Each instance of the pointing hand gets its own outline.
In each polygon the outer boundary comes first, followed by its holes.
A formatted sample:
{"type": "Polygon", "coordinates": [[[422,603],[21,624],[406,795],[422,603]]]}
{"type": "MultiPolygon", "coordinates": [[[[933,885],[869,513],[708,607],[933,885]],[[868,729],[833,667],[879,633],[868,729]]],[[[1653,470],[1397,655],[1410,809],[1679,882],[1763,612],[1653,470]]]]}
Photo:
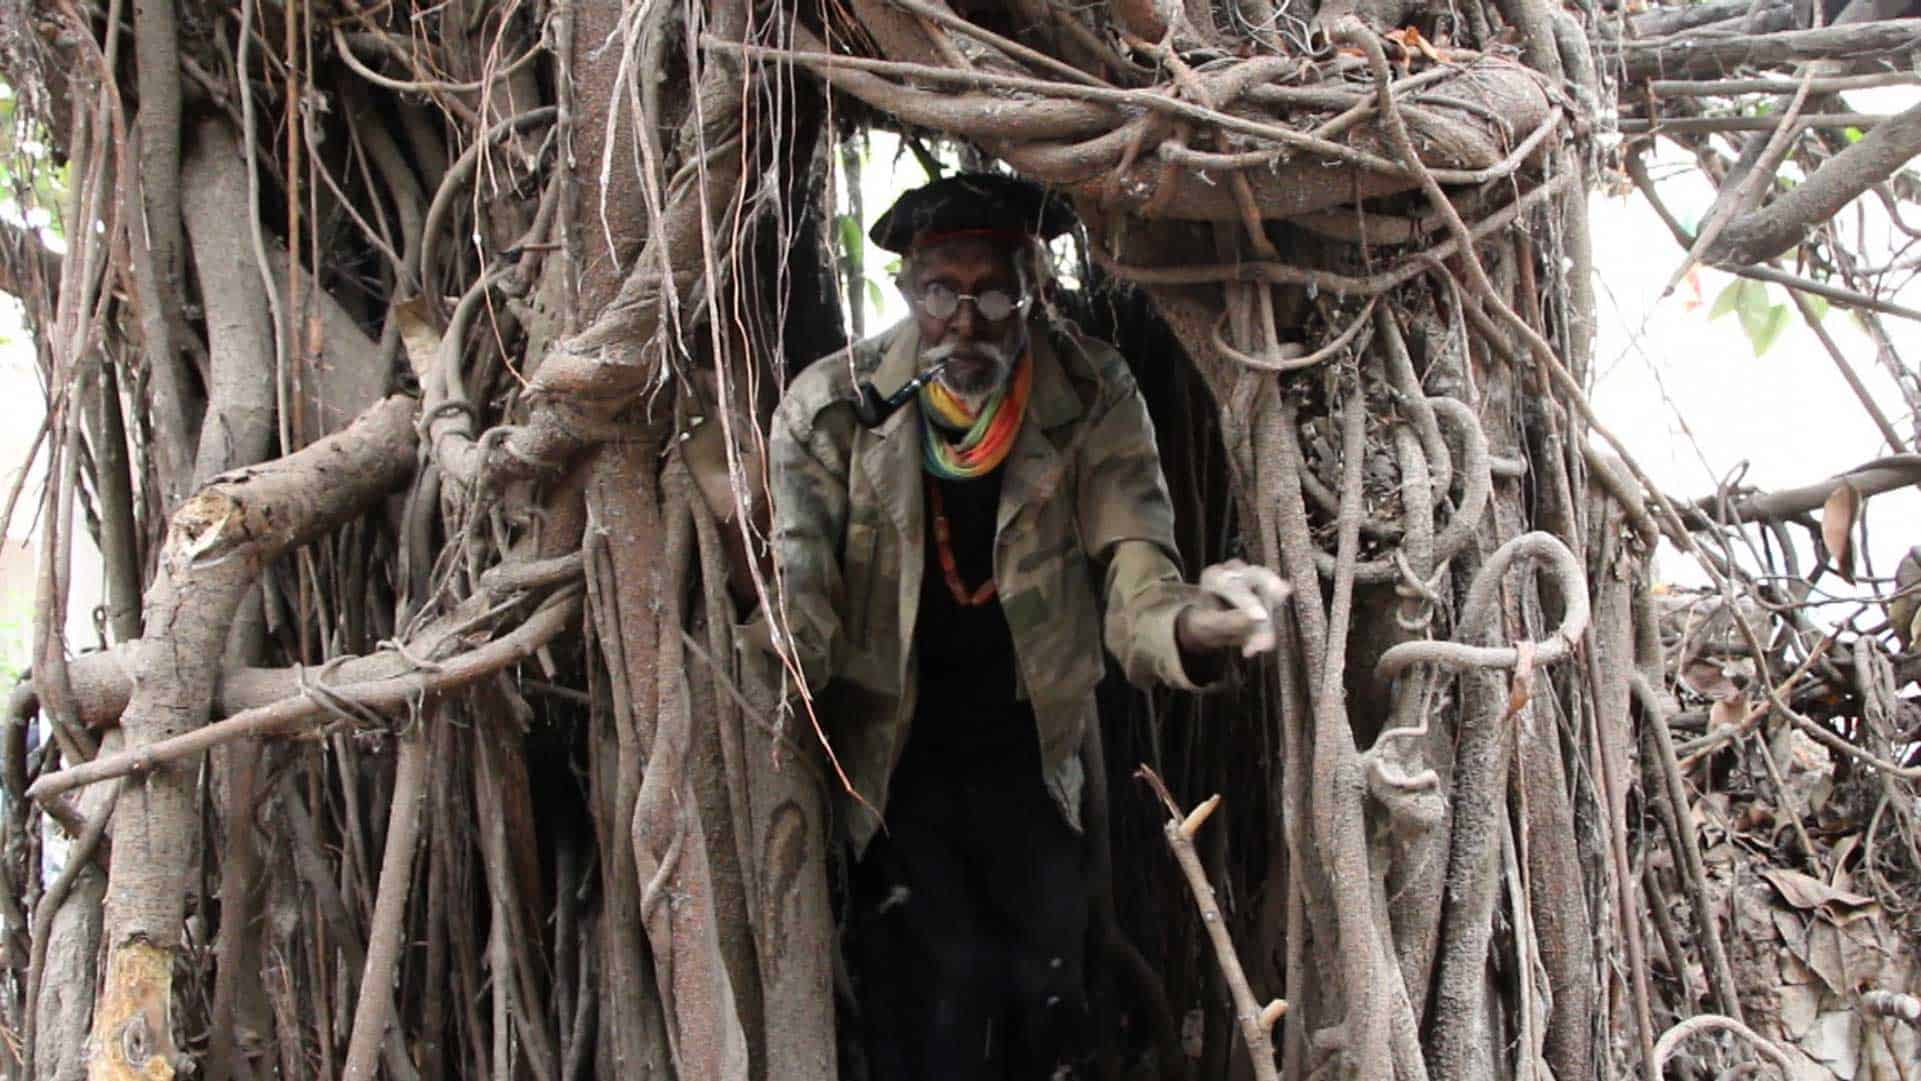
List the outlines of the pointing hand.
{"type": "Polygon", "coordinates": [[[1188,606],[1176,619],[1176,637],[1181,650],[1195,654],[1237,648],[1246,657],[1273,650],[1276,642],[1273,613],[1291,596],[1291,586],[1271,569],[1235,559],[1208,567],[1201,575],[1200,586],[1211,596],[1212,606],[1205,602],[1188,606]]]}

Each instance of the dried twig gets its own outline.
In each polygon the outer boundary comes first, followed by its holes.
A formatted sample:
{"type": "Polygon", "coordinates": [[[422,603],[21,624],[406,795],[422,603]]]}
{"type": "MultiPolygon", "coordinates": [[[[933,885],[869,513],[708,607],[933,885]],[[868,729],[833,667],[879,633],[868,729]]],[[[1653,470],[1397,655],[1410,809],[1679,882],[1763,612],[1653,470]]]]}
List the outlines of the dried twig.
{"type": "Polygon", "coordinates": [[[1144,763],[1135,774],[1148,783],[1167,809],[1170,816],[1162,831],[1189,886],[1236,1009],[1236,1020],[1249,1053],[1255,1077],[1264,1081],[1279,1081],[1271,1037],[1272,1027],[1287,1013],[1287,1001],[1277,998],[1262,1006],[1253,994],[1192,838],[1222,802],[1216,794],[1190,812],[1183,812],[1159,776],[1144,763]]]}

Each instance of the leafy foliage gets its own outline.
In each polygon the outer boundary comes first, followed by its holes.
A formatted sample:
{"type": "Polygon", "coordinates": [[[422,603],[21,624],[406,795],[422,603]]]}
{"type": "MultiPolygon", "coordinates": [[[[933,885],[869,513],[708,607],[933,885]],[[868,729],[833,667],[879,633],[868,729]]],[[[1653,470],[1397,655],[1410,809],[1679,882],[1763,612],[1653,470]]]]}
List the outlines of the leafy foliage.
{"type": "MultiPolygon", "coordinates": [[[[1709,312],[1709,319],[1719,319],[1732,313],[1736,316],[1757,357],[1767,353],[1794,318],[1794,309],[1788,301],[1775,299],[1784,292],[1778,287],[1745,278],[1736,278],[1719,293],[1709,312]]],[[[1817,319],[1825,317],[1829,305],[1821,297],[1809,296],[1806,300],[1817,319]]]]}

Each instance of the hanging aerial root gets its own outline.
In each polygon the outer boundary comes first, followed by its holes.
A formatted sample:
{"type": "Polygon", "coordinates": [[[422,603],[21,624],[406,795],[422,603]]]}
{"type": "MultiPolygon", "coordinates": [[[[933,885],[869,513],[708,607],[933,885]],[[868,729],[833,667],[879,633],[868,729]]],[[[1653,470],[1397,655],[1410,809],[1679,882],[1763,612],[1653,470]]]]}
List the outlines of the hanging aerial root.
{"type": "MultiPolygon", "coordinates": [[[[1213,329],[1213,346],[1221,355],[1251,370],[1280,374],[1306,369],[1342,353],[1367,328],[1379,297],[1370,297],[1361,311],[1347,328],[1316,350],[1303,353],[1295,349],[1299,355],[1287,355],[1287,346],[1276,344],[1266,349],[1267,356],[1255,356],[1240,352],[1229,345],[1223,333],[1228,316],[1225,310],[1213,329]]],[[[1364,337],[1354,351],[1365,350],[1367,342],[1364,337]]]]}
{"type": "MultiPolygon", "coordinates": [[[[375,1059],[383,1043],[387,1026],[394,1021],[393,972],[399,957],[407,899],[411,891],[415,844],[419,831],[423,793],[429,769],[426,734],[415,730],[400,741],[388,828],[369,940],[343,1074],[344,1081],[367,1081],[374,1076],[375,1059]]],[[[505,974],[496,972],[495,980],[506,979],[505,974]]]]}
{"type": "Polygon", "coordinates": [[[1681,1043],[1703,1032],[1721,1031],[1737,1036],[1757,1049],[1780,1069],[1784,1077],[1795,1077],[1796,1073],[1791,1059],[1780,1047],[1757,1033],[1745,1024],[1732,1018],[1714,1014],[1704,1014],[1682,1020],[1663,1033],[1655,1044],[1654,1059],[1657,1071],[1664,1067],[1681,1043]]]}
{"type": "Polygon", "coordinates": [[[704,292],[732,266],[731,257],[709,259],[702,238],[733,235],[739,227],[743,159],[739,118],[746,80],[732,65],[715,64],[704,70],[697,92],[705,125],[689,120],[681,135],[699,150],[675,175],[662,210],[654,217],[644,246],[618,292],[587,328],[553,346],[524,390],[529,412],[524,423],[502,426],[483,435],[476,444],[483,454],[471,455],[478,485],[493,487],[558,471],[589,446],[618,437],[665,441],[663,416],[651,415],[625,424],[613,418],[649,389],[663,386],[673,370],[679,346],[702,318],[710,317],[716,300],[704,292]]]}
{"type": "Polygon", "coordinates": [[[1590,617],[1586,579],[1571,551],[1553,534],[1534,532],[1511,539],[1486,561],[1472,584],[1456,642],[1424,641],[1401,643],[1384,652],[1374,671],[1378,678],[1391,679],[1416,663],[1428,663],[1456,671],[1515,668],[1522,660],[1519,648],[1472,645],[1471,639],[1487,629],[1469,623],[1470,612],[1490,617],[1494,610],[1492,599],[1509,564],[1518,557],[1546,561],[1555,573],[1557,590],[1566,608],[1561,625],[1548,638],[1533,644],[1533,662],[1541,666],[1565,659],[1585,631],[1590,617]]]}
{"type": "MultiPolygon", "coordinates": [[[[1444,567],[1469,544],[1481,524],[1492,489],[1492,463],[1485,434],[1472,409],[1458,399],[1440,396],[1425,399],[1434,416],[1443,417],[1459,436],[1463,450],[1460,470],[1464,485],[1459,505],[1433,541],[1433,562],[1444,567]]],[[[1393,554],[1354,564],[1354,581],[1365,584],[1399,581],[1422,584],[1402,571],[1403,561],[1398,548],[1393,554]]],[[[1316,553],[1316,566],[1323,576],[1333,576],[1336,566],[1335,554],[1321,550],[1316,553]]],[[[1304,488],[1309,474],[1303,473],[1304,488]]]]}

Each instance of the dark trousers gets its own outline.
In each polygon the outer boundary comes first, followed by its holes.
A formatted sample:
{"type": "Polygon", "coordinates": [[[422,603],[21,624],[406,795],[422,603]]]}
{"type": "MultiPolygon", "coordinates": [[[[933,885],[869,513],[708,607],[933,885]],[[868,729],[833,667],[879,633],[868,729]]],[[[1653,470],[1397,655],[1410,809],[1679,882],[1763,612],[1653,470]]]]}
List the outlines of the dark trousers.
{"type": "Polygon", "coordinates": [[[869,1060],[875,1081],[1033,1081],[1080,1076],[1072,1070],[1089,1051],[1083,969],[1088,899],[1082,838],[1070,829],[1040,781],[1037,760],[958,775],[935,766],[898,776],[891,790],[886,832],[875,839],[855,872],[861,931],[857,954],[869,1060]]]}

